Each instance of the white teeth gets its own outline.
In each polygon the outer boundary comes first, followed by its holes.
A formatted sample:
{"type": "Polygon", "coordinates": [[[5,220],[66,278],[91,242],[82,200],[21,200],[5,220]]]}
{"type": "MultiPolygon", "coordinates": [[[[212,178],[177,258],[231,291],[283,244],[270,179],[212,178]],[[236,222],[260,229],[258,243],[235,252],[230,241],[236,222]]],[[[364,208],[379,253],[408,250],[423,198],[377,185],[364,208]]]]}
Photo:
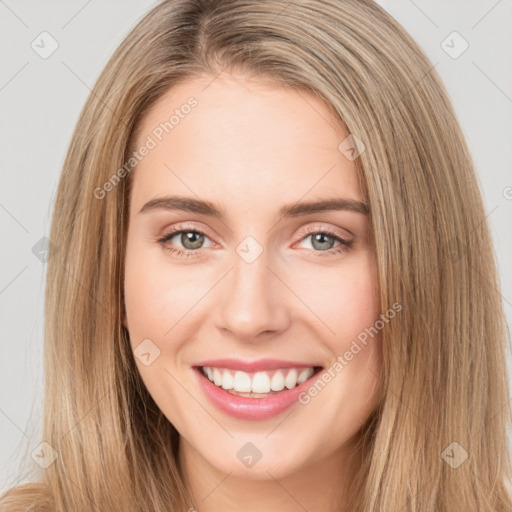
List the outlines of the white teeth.
{"type": "Polygon", "coordinates": [[[251,380],[250,376],[246,373],[241,371],[238,371],[235,373],[233,385],[235,391],[242,392],[251,392],[252,385],[251,384],[251,380]]]}
{"type": "Polygon", "coordinates": [[[303,370],[302,370],[298,376],[297,380],[297,384],[300,384],[304,382],[312,376],[314,372],[314,368],[307,368],[303,370]]]}
{"type": "Polygon", "coordinates": [[[271,390],[270,383],[270,379],[267,373],[263,372],[258,372],[253,376],[252,385],[252,392],[257,393],[267,393],[271,390]]]}
{"type": "Polygon", "coordinates": [[[270,387],[272,391],[282,391],[285,385],[285,380],[283,374],[279,369],[273,376],[270,383],[270,387]]]}
{"type": "Polygon", "coordinates": [[[310,378],[314,372],[314,368],[310,367],[301,369],[289,368],[291,369],[281,369],[269,372],[263,371],[250,374],[242,371],[235,371],[221,368],[203,367],[203,374],[212,382],[217,386],[227,390],[232,390],[242,393],[255,393],[262,394],[281,391],[286,388],[291,389],[301,384],[310,378]]]}
{"type": "Polygon", "coordinates": [[[215,368],[213,370],[213,376],[215,385],[220,386],[221,386],[222,382],[222,375],[219,369],[215,368]]]}
{"type": "Polygon", "coordinates": [[[297,372],[295,369],[291,369],[288,373],[285,379],[285,386],[289,389],[291,389],[295,387],[297,383],[297,372]]]}
{"type": "Polygon", "coordinates": [[[228,371],[224,370],[223,372],[222,379],[222,388],[228,390],[233,388],[233,382],[234,380],[232,374],[228,371]]]}

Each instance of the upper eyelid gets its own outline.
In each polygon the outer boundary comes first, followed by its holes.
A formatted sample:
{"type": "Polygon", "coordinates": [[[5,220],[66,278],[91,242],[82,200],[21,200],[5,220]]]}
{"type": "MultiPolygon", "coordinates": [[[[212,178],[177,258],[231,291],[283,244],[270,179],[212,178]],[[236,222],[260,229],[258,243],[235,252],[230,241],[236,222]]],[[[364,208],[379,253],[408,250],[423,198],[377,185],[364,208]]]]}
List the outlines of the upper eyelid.
{"type": "Polygon", "coordinates": [[[198,232],[203,234],[209,237],[210,239],[213,238],[210,234],[210,230],[201,226],[201,227],[185,224],[180,223],[168,229],[164,229],[162,235],[158,238],[165,238],[172,235],[173,236],[181,232],[198,232]]]}
{"type": "Polygon", "coordinates": [[[301,228],[298,231],[302,233],[308,234],[325,231],[332,232],[333,235],[338,236],[343,239],[346,239],[355,236],[346,229],[335,227],[325,226],[325,223],[319,223],[317,222],[310,226],[301,228]],[[340,230],[348,234],[346,235],[340,232],[340,230]]]}

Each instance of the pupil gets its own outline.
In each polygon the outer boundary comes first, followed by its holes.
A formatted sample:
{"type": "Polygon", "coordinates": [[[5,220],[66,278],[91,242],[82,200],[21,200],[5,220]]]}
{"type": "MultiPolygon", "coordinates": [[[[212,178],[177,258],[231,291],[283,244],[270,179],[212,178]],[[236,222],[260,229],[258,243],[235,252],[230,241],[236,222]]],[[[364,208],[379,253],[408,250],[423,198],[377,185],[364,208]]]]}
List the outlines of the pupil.
{"type": "Polygon", "coordinates": [[[320,250],[326,250],[331,249],[334,241],[331,236],[323,233],[318,233],[313,236],[313,247],[320,250]],[[328,242],[322,241],[326,239],[330,239],[330,242],[328,242]],[[317,241],[321,245],[317,246],[317,241]]]}
{"type": "Polygon", "coordinates": [[[181,242],[186,249],[196,249],[202,246],[204,237],[202,234],[195,232],[184,232],[181,236],[181,242]],[[193,241],[196,236],[197,240],[193,241]]]}

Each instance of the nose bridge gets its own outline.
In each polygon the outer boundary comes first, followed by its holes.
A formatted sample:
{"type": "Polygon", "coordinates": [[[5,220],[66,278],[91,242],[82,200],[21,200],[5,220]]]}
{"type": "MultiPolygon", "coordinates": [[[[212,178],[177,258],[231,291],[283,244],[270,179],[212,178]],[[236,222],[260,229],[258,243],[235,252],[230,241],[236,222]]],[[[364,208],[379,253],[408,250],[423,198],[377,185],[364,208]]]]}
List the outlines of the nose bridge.
{"type": "Polygon", "coordinates": [[[220,312],[220,322],[219,326],[230,331],[237,337],[247,339],[256,338],[260,332],[281,330],[286,325],[287,317],[279,281],[268,267],[270,262],[268,254],[257,241],[248,237],[236,248],[232,261],[232,271],[228,274],[219,306],[220,312]]]}

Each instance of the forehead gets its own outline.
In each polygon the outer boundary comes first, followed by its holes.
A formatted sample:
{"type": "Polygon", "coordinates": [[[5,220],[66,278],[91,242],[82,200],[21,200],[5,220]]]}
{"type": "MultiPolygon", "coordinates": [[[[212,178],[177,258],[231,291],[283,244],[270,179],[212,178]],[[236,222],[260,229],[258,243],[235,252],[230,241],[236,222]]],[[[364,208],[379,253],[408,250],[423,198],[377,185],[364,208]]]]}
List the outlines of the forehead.
{"type": "Polygon", "coordinates": [[[264,203],[272,199],[282,203],[311,195],[341,195],[349,199],[361,199],[361,193],[354,163],[348,160],[337,148],[348,134],[322,101],[312,93],[252,79],[236,78],[231,75],[222,75],[216,79],[201,77],[184,82],[172,88],[156,102],[140,124],[135,149],[145,146],[152,147],[137,165],[134,174],[133,198],[135,203],[159,194],[173,192],[192,193],[202,198],[223,195],[243,202],[264,203]]]}

